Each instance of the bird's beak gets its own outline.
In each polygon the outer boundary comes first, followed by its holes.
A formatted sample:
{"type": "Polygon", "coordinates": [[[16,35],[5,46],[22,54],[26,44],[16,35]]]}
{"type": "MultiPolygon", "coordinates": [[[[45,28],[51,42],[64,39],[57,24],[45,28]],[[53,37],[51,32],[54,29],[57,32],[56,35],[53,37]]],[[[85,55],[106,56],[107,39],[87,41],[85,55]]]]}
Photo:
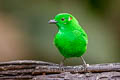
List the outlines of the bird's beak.
{"type": "Polygon", "coordinates": [[[54,20],[49,20],[48,23],[51,24],[56,24],[58,22],[54,20]]]}

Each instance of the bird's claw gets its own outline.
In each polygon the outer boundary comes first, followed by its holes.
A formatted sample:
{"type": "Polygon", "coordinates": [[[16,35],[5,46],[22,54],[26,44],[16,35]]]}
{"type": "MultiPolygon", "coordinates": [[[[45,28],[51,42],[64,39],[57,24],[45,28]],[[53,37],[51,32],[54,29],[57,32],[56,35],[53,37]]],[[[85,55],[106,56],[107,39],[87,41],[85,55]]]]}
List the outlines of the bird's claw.
{"type": "Polygon", "coordinates": [[[83,64],[82,69],[85,71],[83,72],[87,72],[87,67],[89,67],[89,64],[83,64]]]}
{"type": "Polygon", "coordinates": [[[64,66],[63,62],[61,62],[59,66],[60,67],[60,71],[63,72],[65,72],[65,70],[63,66],[64,66]]]}

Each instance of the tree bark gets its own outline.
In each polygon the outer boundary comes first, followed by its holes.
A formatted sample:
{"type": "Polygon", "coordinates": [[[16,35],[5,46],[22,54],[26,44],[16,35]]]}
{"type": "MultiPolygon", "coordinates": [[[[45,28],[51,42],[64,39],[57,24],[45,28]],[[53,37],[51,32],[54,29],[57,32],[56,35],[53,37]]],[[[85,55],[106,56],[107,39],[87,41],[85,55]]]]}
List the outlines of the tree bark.
{"type": "Polygon", "coordinates": [[[61,67],[57,64],[52,63],[48,62],[38,61],[26,60],[22,60],[20,61],[16,61],[4,62],[0,62],[0,80],[120,80],[120,63],[113,63],[101,64],[89,65],[87,68],[87,72],[85,72],[82,66],[83,65],[77,66],[65,66],[61,67]]]}

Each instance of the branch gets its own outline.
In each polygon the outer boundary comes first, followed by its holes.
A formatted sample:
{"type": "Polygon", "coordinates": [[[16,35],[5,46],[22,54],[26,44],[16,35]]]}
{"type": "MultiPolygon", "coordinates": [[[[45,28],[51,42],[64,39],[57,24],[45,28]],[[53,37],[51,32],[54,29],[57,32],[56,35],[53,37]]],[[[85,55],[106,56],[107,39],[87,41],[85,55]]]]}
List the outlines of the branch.
{"type": "Polygon", "coordinates": [[[98,80],[96,79],[105,80],[103,79],[112,80],[116,79],[120,80],[120,63],[113,63],[103,64],[99,64],[91,65],[88,67],[87,68],[88,73],[84,72],[84,71],[81,65],[79,66],[63,66],[61,69],[58,64],[49,63],[49,62],[38,61],[26,60],[21,60],[23,61],[18,61],[2,62],[0,64],[0,80],[2,79],[6,80],[11,79],[11,80],[22,79],[22,80],[24,79],[41,80],[65,80],[63,79],[72,80],[88,80],[86,79],[93,80],[98,80]]]}

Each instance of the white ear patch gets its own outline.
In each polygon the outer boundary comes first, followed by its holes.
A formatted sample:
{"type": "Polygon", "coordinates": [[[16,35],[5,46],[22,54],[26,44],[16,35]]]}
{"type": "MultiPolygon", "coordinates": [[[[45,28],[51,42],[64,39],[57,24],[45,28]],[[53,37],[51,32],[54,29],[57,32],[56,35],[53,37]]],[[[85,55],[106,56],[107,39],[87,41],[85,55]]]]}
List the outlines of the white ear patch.
{"type": "Polygon", "coordinates": [[[68,21],[72,20],[72,17],[69,17],[68,21]]]}

